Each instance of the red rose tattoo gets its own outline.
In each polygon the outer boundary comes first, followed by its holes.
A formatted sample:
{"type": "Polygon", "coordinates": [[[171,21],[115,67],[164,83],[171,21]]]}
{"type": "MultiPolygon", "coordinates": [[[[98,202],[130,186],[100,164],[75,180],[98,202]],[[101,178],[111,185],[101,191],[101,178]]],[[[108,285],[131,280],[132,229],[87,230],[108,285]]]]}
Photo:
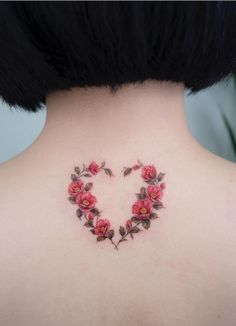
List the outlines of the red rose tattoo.
{"type": "Polygon", "coordinates": [[[139,200],[134,204],[132,208],[132,212],[135,217],[140,220],[144,220],[149,219],[151,213],[153,208],[152,206],[152,202],[149,199],[145,198],[147,199],[139,200]]]}
{"type": "Polygon", "coordinates": [[[93,163],[92,161],[88,167],[88,171],[92,173],[90,174],[96,175],[100,170],[100,169],[99,165],[95,162],[93,160],[93,163]]]}
{"type": "Polygon", "coordinates": [[[68,191],[69,195],[73,196],[77,196],[79,192],[81,192],[83,190],[83,186],[84,184],[82,180],[78,179],[79,180],[73,181],[71,182],[68,188],[68,191]]]}
{"type": "Polygon", "coordinates": [[[96,225],[94,229],[93,228],[93,232],[95,235],[107,237],[108,236],[108,232],[110,228],[110,224],[109,220],[105,219],[98,219],[96,223],[96,225]]]}
{"type": "Polygon", "coordinates": [[[147,187],[147,195],[150,200],[153,201],[161,200],[163,195],[163,188],[158,186],[152,185],[151,185],[147,187]]]}
{"type": "Polygon", "coordinates": [[[79,207],[84,211],[87,212],[92,210],[95,206],[97,202],[97,200],[95,196],[94,196],[89,192],[83,191],[85,192],[80,192],[76,198],[76,202],[79,207]]]}
{"type": "Polygon", "coordinates": [[[131,210],[132,216],[126,220],[125,226],[120,226],[119,231],[120,238],[115,243],[113,239],[115,235],[114,229],[111,228],[111,223],[108,218],[103,218],[100,211],[97,207],[97,198],[90,192],[93,186],[93,182],[86,183],[84,179],[94,177],[99,173],[103,172],[110,177],[114,176],[111,169],[106,167],[103,161],[100,165],[93,161],[87,167],[84,163],[82,168],[78,167],[78,166],[74,168],[75,173],[71,175],[71,180],[72,180],[67,189],[70,202],[77,205],[76,215],[80,220],[84,219],[85,221],[84,226],[88,227],[93,235],[97,236],[97,241],[103,241],[108,239],[117,251],[121,242],[127,241],[128,236],[132,239],[134,238],[134,234],[142,231],[142,227],[147,230],[151,226],[151,221],[158,218],[157,211],[158,210],[164,207],[161,201],[164,195],[165,185],[162,181],[165,175],[164,173],[158,172],[154,165],[144,165],[139,161],[131,167],[125,167],[123,171],[124,178],[125,177],[132,173],[140,170],[140,174],[143,181],[147,186],[142,186],[139,193],[136,194],[136,200],[133,204],[131,210]]]}
{"type": "Polygon", "coordinates": [[[152,165],[146,165],[148,166],[143,166],[142,168],[142,172],[141,174],[142,178],[146,181],[151,181],[155,180],[156,176],[156,170],[154,166],[152,165]]]}

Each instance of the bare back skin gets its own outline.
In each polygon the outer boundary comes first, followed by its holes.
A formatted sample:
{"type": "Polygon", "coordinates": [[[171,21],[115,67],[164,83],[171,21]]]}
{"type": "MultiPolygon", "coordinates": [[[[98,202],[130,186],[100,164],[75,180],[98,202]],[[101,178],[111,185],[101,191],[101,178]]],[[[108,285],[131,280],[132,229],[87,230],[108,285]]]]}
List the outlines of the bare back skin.
{"type": "Polygon", "coordinates": [[[197,144],[189,132],[184,118],[183,85],[168,83],[146,82],[142,85],[126,85],[114,95],[105,88],[74,89],[49,95],[47,99],[48,116],[44,130],[34,144],[23,153],[0,167],[0,216],[1,220],[0,237],[0,325],[9,326],[78,326],[138,325],[153,326],[180,326],[236,325],[236,166],[210,153],[197,144]],[[130,217],[133,199],[140,186],[139,174],[132,174],[125,179],[122,173],[123,167],[132,165],[139,161],[156,166],[158,171],[164,172],[166,187],[163,198],[164,208],[148,230],[144,230],[120,244],[118,251],[107,241],[97,242],[95,238],[75,215],[75,206],[68,201],[67,189],[74,166],[81,166],[92,161],[101,162],[105,160],[115,175],[110,178],[99,174],[94,181],[94,190],[105,218],[109,219],[116,231],[130,217]]]}

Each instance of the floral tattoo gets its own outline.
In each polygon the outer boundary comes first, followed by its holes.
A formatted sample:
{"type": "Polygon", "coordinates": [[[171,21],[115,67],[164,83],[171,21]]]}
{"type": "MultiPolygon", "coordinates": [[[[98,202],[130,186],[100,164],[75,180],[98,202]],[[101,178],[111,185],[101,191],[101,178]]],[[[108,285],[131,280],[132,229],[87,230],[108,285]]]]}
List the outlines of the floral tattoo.
{"type": "Polygon", "coordinates": [[[154,165],[143,165],[140,161],[132,167],[124,167],[123,172],[124,178],[134,172],[140,170],[141,172],[141,177],[145,185],[140,188],[140,192],[136,194],[136,200],[132,206],[132,216],[126,221],[125,226],[120,226],[119,231],[120,239],[116,242],[113,241],[115,233],[111,226],[111,222],[100,214],[102,213],[97,207],[97,198],[90,192],[93,186],[93,182],[85,182],[85,178],[91,178],[102,172],[110,177],[114,176],[110,168],[106,168],[106,162],[102,162],[99,166],[96,162],[92,161],[87,167],[84,163],[82,168],[76,166],[74,169],[75,173],[71,175],[71,182],[68,187],[69,201],[72,203],[77,205],[76,215],[80,220],[84,219],[84,226],[88,227],[91,233],[96,236],[97,241],[109,240],[116,250],[121,242],[127,241],[128,236],[132,239],[134,238],[134,234],[140,232],[144,229],[149,229],[152,220],[158,219],[157,211],[163,208],[162,199],[165,187],[165,183],[162,182],[165,175],[163,172],[158,173],[154,165]]]}

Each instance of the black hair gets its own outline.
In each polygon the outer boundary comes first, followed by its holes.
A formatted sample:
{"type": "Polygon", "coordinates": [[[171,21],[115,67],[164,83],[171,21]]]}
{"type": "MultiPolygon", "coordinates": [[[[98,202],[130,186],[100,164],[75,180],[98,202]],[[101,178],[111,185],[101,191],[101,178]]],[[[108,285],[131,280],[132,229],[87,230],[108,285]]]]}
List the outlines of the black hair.
{"type": "Polygon", "coordinates": [[[213,2],[202,1],[196,2],[166,2],[132,1],[128,2],[118,1],[87,1],[50,1],[10,2],[0,3],[0,96],[10,105],[19,106],[29,111],[37,111],[45,101],[47,94],[57,90],[65,90],[73,87],[108,86],[114,90],[127,83],[138,83],[150,79],[164,81],[183,82],[187,88],[194,92],[205,88],[235,72],[236,68],[236,3],[221,1],[213,2]]]}

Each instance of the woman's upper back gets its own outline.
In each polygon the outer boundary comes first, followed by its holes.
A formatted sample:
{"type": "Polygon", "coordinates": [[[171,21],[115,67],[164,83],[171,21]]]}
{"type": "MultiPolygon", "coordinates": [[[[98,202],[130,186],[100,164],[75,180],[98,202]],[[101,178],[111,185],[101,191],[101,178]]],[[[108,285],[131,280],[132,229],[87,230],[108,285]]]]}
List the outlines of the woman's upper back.
{"type": "MultiPolygon", "coordinates": [[[[96,242],[95,238],[75,215],[75,208],[67,199],[67,189],[70,173],[60,176],[39,169],[26,172],[21,160],[9,162],[0,170],[1,178],[0,200],[1,204],[1,234],[0,239],[1,281],[0,317],[2,325],[79,325],[167,325],[235,325],[236,283],[235,277],[236,265],[236,239],[235,235],[236,193],[234,185],[236,180],[235,165],[215,158],[208,162],[201,159],[197,164],[190,159],[187,165],[180,169],[167,170],[165,178],[166,186],[163,202],[165,208],[160,211],[159,219],[153,220],[150,228],[134,235],[134,240],[130,238],[119,245],[119,251],[113,249],[109,241],[96,242]]],[[[113,159],[109,164],[114,167],[113,172],[117,177],[117,182],[98,178],[93,187],[99,189],[98,201],[116,229],[125,222],[128,211],[124,200],[136,192],[138,177],[132,176],[124,181],[119,175],[120,169],[113,159]]]]}

